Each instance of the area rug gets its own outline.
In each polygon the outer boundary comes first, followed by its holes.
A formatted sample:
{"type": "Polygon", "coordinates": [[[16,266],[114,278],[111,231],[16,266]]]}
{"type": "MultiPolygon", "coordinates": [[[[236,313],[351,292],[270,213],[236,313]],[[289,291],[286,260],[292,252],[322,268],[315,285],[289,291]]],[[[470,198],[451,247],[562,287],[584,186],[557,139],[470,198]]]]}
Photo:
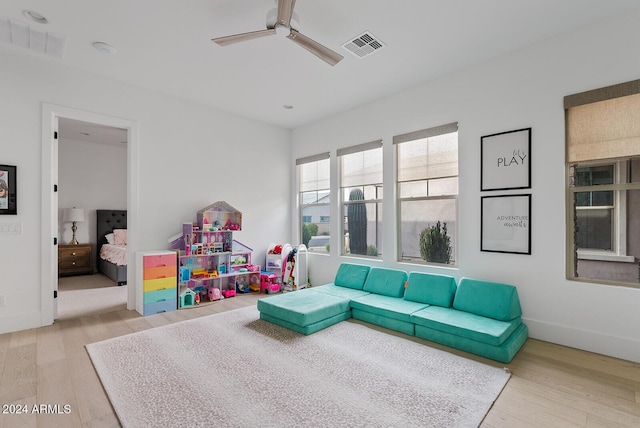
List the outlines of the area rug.
{"type": "Polygon", "coordinates": [[[261,320],[256,307],[248,307],[131,334],[87,345],[90,357],[121,423],[125,427],[444,427],[478,427],[510,377],[507,371],[448,353],[353,321],[344,321],[307,337],[261,320]]]}

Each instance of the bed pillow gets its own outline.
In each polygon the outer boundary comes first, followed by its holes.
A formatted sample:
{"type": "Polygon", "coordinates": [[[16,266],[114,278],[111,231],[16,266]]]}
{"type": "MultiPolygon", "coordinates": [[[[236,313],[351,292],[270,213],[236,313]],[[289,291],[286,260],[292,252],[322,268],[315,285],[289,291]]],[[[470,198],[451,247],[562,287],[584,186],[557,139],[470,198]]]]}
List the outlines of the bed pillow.
{"type": "Polygon", "coordinates": [[[105,235],[105,239],[106,239],[108,244],[114,245],[115,241],[115,238],[114,233],[110,233],[105,235]]]}
{"type": "Polygon", "coordinates": [[[126,246],[127,244],[127,229],[114,229],[113,234],[114,232],[115,241],[115,245],[122,245],[126,246]]]}

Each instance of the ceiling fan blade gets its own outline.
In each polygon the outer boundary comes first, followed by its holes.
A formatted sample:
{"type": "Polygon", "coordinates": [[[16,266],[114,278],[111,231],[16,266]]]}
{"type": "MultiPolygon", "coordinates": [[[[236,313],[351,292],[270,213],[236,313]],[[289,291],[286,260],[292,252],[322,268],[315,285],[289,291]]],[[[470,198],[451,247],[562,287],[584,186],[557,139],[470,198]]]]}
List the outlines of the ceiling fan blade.
{"type": "Polygon", "coordinates": [[[290,35],[287,37],[329,64],[333,66],[343,59],[343,56],[337,53],[304,35],[295,30],[291,29],[290,35]]]}
{"type": "Polygon", "coordinates": [[[244,33],[233,35],[216,38],[211,40],[221,46],[225,46],[236,43],[271,35],[276,33],[275,29],[266,29],[257,31],[244,33]]]}
{"type": "Polygon", "coordinates": [[[277,23],[286,27],[289,27],[293,12],[295,4],[295,0],[278,0],[277,19],[277,23]]]}

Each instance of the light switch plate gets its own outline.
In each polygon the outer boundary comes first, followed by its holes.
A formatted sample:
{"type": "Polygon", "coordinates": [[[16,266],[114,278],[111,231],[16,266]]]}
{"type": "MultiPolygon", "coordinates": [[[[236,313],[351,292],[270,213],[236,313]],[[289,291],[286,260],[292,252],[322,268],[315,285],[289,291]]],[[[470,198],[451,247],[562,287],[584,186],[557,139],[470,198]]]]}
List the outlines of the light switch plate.
{"type": "Polygon", "coordinates": [[[13,234],[22,234],[22,222],[13,222],[9,223],[7,222],[4,222],[0,223],[0,234],[4,235],[13,234]]]}

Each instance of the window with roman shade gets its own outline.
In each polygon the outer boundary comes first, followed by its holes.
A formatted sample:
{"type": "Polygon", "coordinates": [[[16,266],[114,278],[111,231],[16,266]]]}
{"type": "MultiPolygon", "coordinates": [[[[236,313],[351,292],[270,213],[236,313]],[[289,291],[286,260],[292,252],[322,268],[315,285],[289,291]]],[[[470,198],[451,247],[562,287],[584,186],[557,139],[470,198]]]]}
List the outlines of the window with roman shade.
{"type": "Polygon", "coordinates": [[[640,250],[640,80],[638,80],[568,96],[564,98],[566,133],[567,200],[567,278],[615,284],[631,284],[638,286],[640,274],[638,263],[640,250]]]}
{"type": "Polygon", "coordinates": [[[346,255],[357,256],[382,257],[383,181],[383,144],[382,139],[337,150],[339,170],[341,212],[343,216],[342,226],[341,253],[346,255]]]}
{"type": "Polygon", "coordinates": [[[331,200],[330,187],[330,157],[328,152],[303,158],[296,160],[298,191],[298,196],[301,242],[307,246],[312,236],[330,235],[330,204],[331,200]]]}
{"type": "Polygon", "coordinates": [[[398,216],[397,214],[398,248],[397,260],[405,262],[444,264],[451,265],[456,264],[456,234],[458,183],[458,126],[457,122],[405,134],[394,136],[393,141],[396,150],[397,196],[398,216]]]}

